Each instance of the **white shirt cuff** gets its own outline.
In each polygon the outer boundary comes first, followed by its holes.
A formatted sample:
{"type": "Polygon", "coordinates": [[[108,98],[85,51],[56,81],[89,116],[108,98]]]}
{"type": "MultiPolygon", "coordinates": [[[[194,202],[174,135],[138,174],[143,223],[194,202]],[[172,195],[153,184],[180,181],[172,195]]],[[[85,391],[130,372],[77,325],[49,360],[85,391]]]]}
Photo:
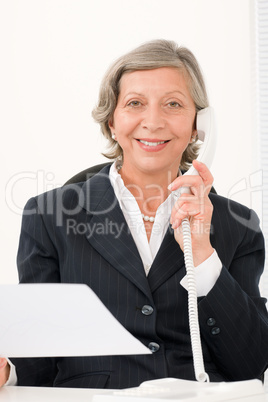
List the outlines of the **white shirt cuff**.
{"type": "MultiPolygon", "coordinates": [[[[213,287],[221,273],[222,264],[215,249],[213,254],[207,259],[202,263],[195,268],[196,285],[197,293],[197,297],[206,296],[213,287]]],[[[188,285],[187,276],[186,274],[180,282],[180,284],[188,291],[188,285]]]]}
{"type": "Polygon", "coordinates": [[[8,359],[7,360],[10,366],[10,372],[9,377],[7,381],[4,385],[5,386],[13,386],[17,385],[17,376],[15,367],[12,362],[8,359]]]}

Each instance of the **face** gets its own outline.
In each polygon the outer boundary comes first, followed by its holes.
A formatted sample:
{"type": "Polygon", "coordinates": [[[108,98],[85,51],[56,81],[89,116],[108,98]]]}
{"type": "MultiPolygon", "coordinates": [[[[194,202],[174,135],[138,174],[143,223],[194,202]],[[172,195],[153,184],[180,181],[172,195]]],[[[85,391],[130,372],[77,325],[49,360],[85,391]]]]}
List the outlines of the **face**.
{"type": "Polygon", "coordinates": [[[157,69],[136,71],[124,74],[121,80],[120,92],[113,118],[109,123],[109,127],[123,150],[124,160],[123,169],[130,174],[141,172],[148,174],[156,174],[160,172],[170,171],[177,174],[183,152],[196,134],[194,128],[195,112],[195,106],[188,89],[183,73],[174,68],[165,67],[157,69]]]}

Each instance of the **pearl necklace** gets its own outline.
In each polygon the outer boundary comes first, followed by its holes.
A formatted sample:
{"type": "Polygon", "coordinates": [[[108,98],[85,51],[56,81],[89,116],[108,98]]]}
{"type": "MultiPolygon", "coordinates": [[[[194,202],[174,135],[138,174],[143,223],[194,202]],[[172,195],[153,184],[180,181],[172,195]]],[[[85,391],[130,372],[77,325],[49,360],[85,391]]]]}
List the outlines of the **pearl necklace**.
{"type": "Polygon", "coordinates": [[[155,221],[155,217],[151,216],[150,217],[146,215],[142,214],[142,217],[145,222],[149,221],[150,222],[154,222],[155,221]]]}
{"type": "MultiPolygon", "coordinates": [[[[152,224],[155,220],[155,217],[151,216],[149,216],[142,214],[142,217],[145,222],[152,222],[152,224]]],[[[122,160],[120,159],[119,158],[116,165],[116,169],[118,173],[121,170],[122,166],[122,160]]]]}

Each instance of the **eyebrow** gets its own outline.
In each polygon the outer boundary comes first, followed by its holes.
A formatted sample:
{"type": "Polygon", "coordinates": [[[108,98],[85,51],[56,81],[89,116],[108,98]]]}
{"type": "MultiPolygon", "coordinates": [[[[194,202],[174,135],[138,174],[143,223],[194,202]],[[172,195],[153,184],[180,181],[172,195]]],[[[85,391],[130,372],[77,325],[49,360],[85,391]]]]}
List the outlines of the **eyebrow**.
{"type": "MultiPolygon", "coordinates": [[[[164,96],[166,96],[172,94],[177,93],[183,96],[184,97],[186,97],[186,95],[182,92],[178,90],[173,90],[175,91],[170,91],[165,93],[164,96]]],[[[127,97],[132,95],[139,96],[143,96],[141,97],[145,96],[144,94],[137,92],[131,92],[127,93],[124,97],[123,100],[127,97]]]]}
{"type": "Polygon", "coordinates": [[[174,90],[174,91],[167,92],[166,95],[177,93],[178,93],[183,96],[186,97],[186,95],[182,92],[178,90],[174,90]]]}
{"type": "Polygon", "coordinates": [[[126,97],[134,95],[137,96],[144,96],[144,94],[136,92],[130,92],[126,94],[123,99],[123,101],[126,97]]]}

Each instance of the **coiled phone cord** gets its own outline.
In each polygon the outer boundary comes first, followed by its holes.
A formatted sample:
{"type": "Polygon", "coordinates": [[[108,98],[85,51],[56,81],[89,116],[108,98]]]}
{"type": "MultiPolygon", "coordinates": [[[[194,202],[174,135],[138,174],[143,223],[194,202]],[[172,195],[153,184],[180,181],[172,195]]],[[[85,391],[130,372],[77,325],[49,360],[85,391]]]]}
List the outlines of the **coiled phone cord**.
{"type": "Polygon", "coordinates": [[[189,319],[190,333],[193,356],[193,361],[196,380],[199,382],[209,382],[209,377],[204,368],[203,355],[202,351],[198,318],[197,297],[195,274],[193,260],[192,250],[191,231],[189,219],[186,218],[182,220],[183,243],[184,251],[184,259],[186,268],[188,284],[188,307],[189,319]]]}

